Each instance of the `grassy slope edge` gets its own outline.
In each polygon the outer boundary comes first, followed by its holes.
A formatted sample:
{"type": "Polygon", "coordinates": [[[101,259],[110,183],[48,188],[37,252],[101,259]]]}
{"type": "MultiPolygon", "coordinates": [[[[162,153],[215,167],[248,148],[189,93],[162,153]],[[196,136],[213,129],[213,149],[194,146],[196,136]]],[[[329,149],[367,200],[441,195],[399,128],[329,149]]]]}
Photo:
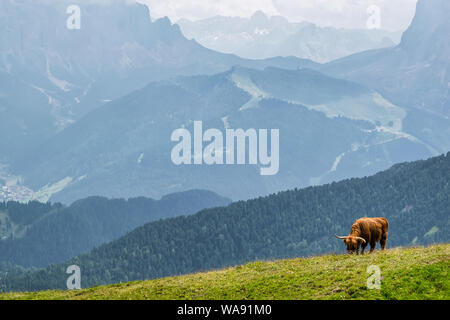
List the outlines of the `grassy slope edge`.
{"type": "Polygon", "coordinates": [[[450,299],[450,281],[448,273],[450,266],[450,243],[426,247],[396,248],[385,251],[377,251],[373,254],[361,256],[337,255],[328,255],[306,258],[259,262],[255,262],[222,270],[146,281],[138,281],[73,291],[44,291],[33,293],[10,293],[0,295],[0,299],[149,299],[153,300],[176,299],[226,299],[249,300],[311,299],[450,299]],[[372,275],[366,271],[369,265],[378,265],[381,271],[381,289],[367,289],[367,278],[372,275]]]}

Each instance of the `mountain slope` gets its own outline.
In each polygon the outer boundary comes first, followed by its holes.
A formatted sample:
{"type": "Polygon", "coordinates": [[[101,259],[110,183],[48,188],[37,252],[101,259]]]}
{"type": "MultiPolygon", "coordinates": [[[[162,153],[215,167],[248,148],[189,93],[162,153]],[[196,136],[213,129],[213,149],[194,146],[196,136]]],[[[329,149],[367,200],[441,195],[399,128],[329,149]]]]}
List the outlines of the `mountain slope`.
{"type": "Polygon", "coordinates": [[[202,209],[227,205],[230,201],[212,192],[199,190],[194,190],[186,192],[173,194],[165,196],[159,200],[155,200],[147,198],[119,199],[108,199],[100,197],[92,197],[76,201],[68,207],[64,207],[59,204],[42,204],[35,202],[24,204],[14,202],[0,203],[0,263],[19,265],[26,267],[45,267],[52,263],[59,263],[102,244],[118,238],[137,227],[149,222],[165,218],[192,214],[202,209]]]}
{"type": "MultiPolygon", "coordinates": [[[[402,44],[394,49],[370,51],[325,65],[322,71],[339,77],[356,78],[352,82],[337,79],[305,68],[321,69],[320,65],[292,57],[254,61],[215,52],[185,38],[177,26],[164,19],[150,22],[146,8],[139,5],[126,6],[120,1],[105,11],[94,5],[80,4],[84,13],[83,28],[77,31],[64,29],[42,40],[39,36],[40,24],[33,23],[24,35],[23,52],[20,43],[16,43],[13,51],[5,53],[3,69],[24,82],[37,96],[32,95],[33,100],[38,102],[39,117],[34,117],[25,99],[22,109],[12,103],[20,93],[13,91],[0,93],[0,112],[14,110],[14,121],[0,117],[0,131],[8,137],[17,139],[18,144],[4,143],[0,160],[0,184],[7,186],[6,192],[0,191],[0,198],[52,200],[67,203],[92,195],[112,197],[161,196],[165,194],[194,188],[211,190],[235,200],[246,199],[289,188],[325,183],[345,178],[369,175],[387,168],[397,162],[417,160],[447,152],[450,148],[450,119],[427,107],[418,107],[388,90],[397,90],[394,84],[384,89],[382,84],[393,72],[407,79],[401,93],[405,99],[442,97],[447,91],[428,80],[421,88],[407,82],[428,77],[411,77],[412,66],[430,60],[430,77],[441,74],[440,82],[445,85],[445,69],[448,55],[443,54],[448,39],[443,18],[425,20],[419,17],[433,15],[433,6],[425,10],[420,9],[411,29],[415,35],[410,37],[406,31],[402,44]],[[192,130],[192,120],[203,120],[206,128],[280,128],[280,170],[277,176],[261,178],[258,166],[175,166],[169,159],[172,145],[169,138],[172,131],[183,126],[192,130]],[[436,46],[429,44],[407,45],[425,28],[424,35],[432,35],[436,46]],[[206,73],[210,75],[159,79],[180,74],[206,73]],[[103,14],[107,25],[99,24],[94,18],[103,14]],[[52,127],[55,114],[63,125],[52,127]],[[132,91],[152,80],[158,79],[142,89],[132,91]],[[68,117],[59,117],[62,108],[68,117]],[[233,64],[247,67],[230,69],[233,64]],[[87,77],[83,70],[94,70],[87,77]],[[288,71],[265,66],[280,66],[288,71]],[[114,100],[129,90],[129,95],[114,100]]],[[[2,12],[16,40],[20,37],[20,26],[11,18],[20,13],[34,22],[30,14],[33,2],[27,1],[20,2],[18,14],[8,8],[2,12]]],[[[51,10],[58,18],[55,23],[65,22],[64,1],[51,10]]],[[[44,20],[43,12],[36,9],[38,18],[44,20]]]]}
{"type": "Polygon", "coordinates": [[[164,194],[191,189],[204,189],[213,191],[235,200],[251,198],[289,188],[324,183],[350,177],[369,175],[389,167],[397,162],[421,159],[448,151],[445,143],[424,141],[415,136],[415,131],[405,132],[403,128],[409,115],[401,108],[390,103],[377,93],[353,82],[329,77],[309,69],[288,70],[270,67],[261,70],[239,67],[235,67],[226,72],[210,76],[177,77],[170,80],[151,83],[144,88],[101,107],[35,149],[14,165],[15,172],[21,173],[23,183],[36,191],[50,184],[61,184],[65,187],[52,194],[52,200],[67,203],[93,194],[111,197],[132,197],[138,195],[158,197],[164,194]],[[217,128],[223,132],[228,128],[280,129],[280,167],[277,175],[261,177],[258,165],[175,166],[170,159],[171,151],[175,144],[170,139],[173,130],[184,127],[193,133],[193,120],[202,120],[204,129],[217,128]]]}
{"type": "Polygon", "coordinates": [[[276,259],[345,251],[342,242],[335,239],[334,234],[346,234],[355,220],[364,216],[385,216],[390,222],[388,247],[443,242],[449,242],[450,228],[449,212],[450,204],[450,153],[426,160],[396,165],[388,170],[366,178],[345,180],[327,185],[283,192],[266,197],[232,203],[226,207],[204,210],[192,216],[174,218],[150,223],[136,229],[122,238],[94,249],[90,253],[78,256],[62,264],[51,266],[46,269],[34,272],[12,275],[5,280],[6,289],[15,290],[36,290],[65,287],[65,270],[68,265],[76,264],[82,269],[84,287],[104,284],[163,277],[225,267],[261,259],[276,259]]]}
{"type": "Polygon", "coordinates": [[[0,160],[4,157],[9,159],[22,156],[21,150],[26,150],[32,144],[43,141],[57,132],[69,126],[86,114],[104,103],[141,88],[151,81],[169,78],[177,75],[210,74],[224,71],[234,65],[245,65],[251,67],[262,68],[269,65],[295,68],[299,66],[314,66],[313,62],[294,58],[262,60],[257,61],[242,59],[236,56],[213,51],[185,38],[177,27],[166,18],[151,21],[147,6],[125,0],[114,0],[105,5],[100,2],[77,0],[31,0],[13,1],[7,0],[0,3],[0,27],[2,31],[0,38],[0,83],[14,81],[20,85],[0,85],[0,125],[4,119],[19,122],[20,126],[4,132],[11,139],[20,136],[15,145],[10,144],[2,146],[0,160]],[[66,12],[70,4],[80,7],[80,29],[67,29],[67,21],[71,15],[66,12]],[[38,114],[34,122],[29,114],[38,114]],[[5,106],[9,113],[4,113],[5,106]]]}
{"type": "Polygon", "coordinates": [[[83,290],[0,294],[0,300],[23,299],[59,300],[63,299],[90,300],[94,299],[111,300],[235,300],[340,300],[344,299],[409,300],[449,300],[450,284],[448,278],[448,270],[450,266],[450,244],[427,247],[398,248],[363,256],[333,255],[300,259],[265,262],[257,262],[222,270],[150,281],[126,283],[83,290]],[[380,290],[367,288],[368,278],[374,273],[368,272],[368,266],[379,266],[381,273],[380,290]]]}
{"type": "MultiPolygon", "coordinates": [[[[69,127],[85,115],[106,103],[143,87],[152,81],[165,79],[179,75],[210,74],[224,71],[235,65],[241,65],[259,69],[269,66],[276,66],[284,68],[311,67],[318,65],[312,61],[290,57],[277,57],[264,60],[247,60],[234,55],[216,52],[184,37],[178,27],[165,18],[151,22],[148,7],[125,0],[114,0],[105,5],[101,2],[77,0],[31,0],[9,1],[0,2],[0,26],[3,31],[0,35],[0,153],[0,200],[26,201],[34,198],[46,203],[53,194],[72,182],[70,177],[54,180],[39,181],[39,185],[30,188],[22,183],[22,171],[12,167],[27,157],[40,155],[39,147],[35,154],[31,151],[64,129],[69,127]],[[67,21],[71,15],[66,12],[69,5],[76,5],[80,8],[81,28],[72,30],[67,28],[67,21]]],[[[89,192],[75,195],[68,202],[96,194],[89,192]]],[[[117,194],[117,197],[143,195],[143,192],[133,192],[129,195],[117,194]]],[[[178,190],[169,190],[156,195],[158,197],[178,190]]]]}
{"type": "Polygon", "coordinates": [[[318,69],[328,74],[355,81],[374,89],[379,92],[391,102],[404,107],[421,109],[445,117],[448,121],[450,114],[450,101],[448,93],[450,80],[449,64],[450,48],[450,23],[446,14],[450,9],[450,1],[442,0],[418,0],[416,14],[408,30],[404,32],[400,44],[396,47],[365,52],[346,57],[329,63],[318,69]]]}

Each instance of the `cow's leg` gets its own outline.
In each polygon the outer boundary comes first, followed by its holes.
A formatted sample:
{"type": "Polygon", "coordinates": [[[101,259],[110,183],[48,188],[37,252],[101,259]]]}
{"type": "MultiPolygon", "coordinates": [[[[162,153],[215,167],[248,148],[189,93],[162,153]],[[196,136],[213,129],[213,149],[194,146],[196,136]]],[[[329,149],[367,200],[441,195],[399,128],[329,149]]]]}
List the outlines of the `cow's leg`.
{"type": "Polygon", "coordinates": [[[367,244],[363,244],[361,247],[361,255],[364,255],[365,248],[367,247],[367,244]]]}
{"type": "Polygon", "coordinates": [[[369,253],[372,253],[374,250],[376,246],[376,243],[370,243],[370,249],[369,253]]]}
{"type": "Polygon", "coordinates": [[[385,250],[386,246],[387,236],[387,232],[383,234],[380,240],[381,249],[384,250],[385,250]]]}

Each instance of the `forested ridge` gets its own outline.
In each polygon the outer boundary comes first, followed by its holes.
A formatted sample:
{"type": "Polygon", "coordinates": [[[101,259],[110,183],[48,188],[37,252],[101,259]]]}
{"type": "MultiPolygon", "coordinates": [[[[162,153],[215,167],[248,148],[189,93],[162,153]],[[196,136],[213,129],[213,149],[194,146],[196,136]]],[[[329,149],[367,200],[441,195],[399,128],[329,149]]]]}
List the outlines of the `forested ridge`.
{"type": "Polygon", "coordinates": [[[127,199],[109,199],[102,197],[91,197],[77,201],[67,207],[60,204],[42,203],[34,201],[28,203],[10,202],[0,202],[0,211],[5,218],[0,221],[0,227],[4,234],[3,238],[0,243],[0,269],[5,269],[5,264],[27,267],[45,267],[52,263],[60,263],[81,253],[87,252],[95,247],[118,238],[146,223],[160,219],[182,215],[192,214],[204,208],[227,205],[232,201],[209,191],[199,190],[193,190],[168,195],[159,200],[142,197],[127,199]]]}
{"type": "Polygon", "coordinates": [[[10,274],[2,279],[3,290],[39,290],[51,288],[65,288],[67,276],[65,270],[68,265],[75,264],[81,267],[82,287],[135,280],[148,279],[219,268],[261,259],[273,259],[314,255],[325,253],[345,251],[342,242],[334,238],[335,233],[343,235],[348,234],[353,221],[364,216],[374,217],[381,216],[387,217],[390,223],[387,247],[449,242],[450,185],[450,153],[431,159],[395,165],[390,169],[370,177],[351,179],[325,185],[281,192],[265,197],[233,203],[227,206],[203,210],[194,215],[167,219],[149,223],[136,229],[120,239],[96,248],[87,254],[80,255],[64,263],[34,272],[10,274]]]}

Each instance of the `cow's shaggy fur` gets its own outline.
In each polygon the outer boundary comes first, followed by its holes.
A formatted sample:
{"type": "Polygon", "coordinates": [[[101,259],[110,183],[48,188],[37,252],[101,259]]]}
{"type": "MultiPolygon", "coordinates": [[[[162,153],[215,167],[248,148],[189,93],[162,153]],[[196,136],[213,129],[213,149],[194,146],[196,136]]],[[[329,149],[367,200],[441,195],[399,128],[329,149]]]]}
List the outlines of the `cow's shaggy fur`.
{"type": "Polygon", "coordinates": [[[386,218],[381,217],[375,218],[369,218],[365,217],[357,220],[353,223],[350,234],[345,237],[340,237],[346,245],[347,249],[350,254],[356,253],[358,255],[360,247],[361,249],[361,254],[363,254],[366,247],[370,244],[370,254],[375,248],[377,242],[380,242],[381,248],[383,250],[385,250],[388,233],[389,224],[386,218]]]}

